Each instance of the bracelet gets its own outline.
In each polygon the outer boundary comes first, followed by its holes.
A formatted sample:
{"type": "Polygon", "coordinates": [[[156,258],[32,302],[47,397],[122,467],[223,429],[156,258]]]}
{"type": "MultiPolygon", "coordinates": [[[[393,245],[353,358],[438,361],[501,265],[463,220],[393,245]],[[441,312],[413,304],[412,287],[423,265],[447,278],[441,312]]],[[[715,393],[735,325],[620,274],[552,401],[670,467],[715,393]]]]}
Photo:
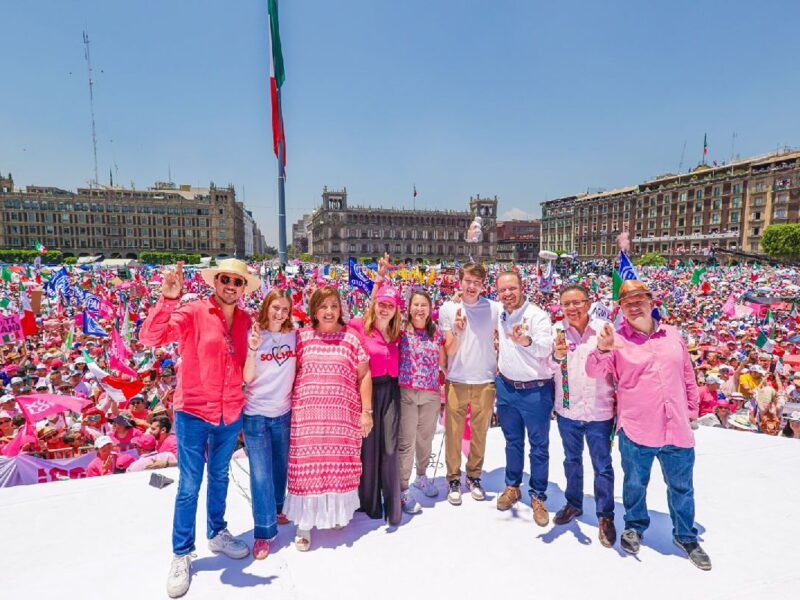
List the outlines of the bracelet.
{"type": "Polygon", "coordinates": [[[248,344],[248,349],[253,352],[254,352],[258,351],[258,347],[254,349],[250,347],[249,346],[248,344]]]}
{"type": "Polygon", "coordinates": [[[371,417],[373,413],[373,410],[371,409],[363,409],[362,412],[363,415],[365,413],[370,415],[371,417]]]}
{"type": "Polygon", "coordinates": [[[456,330],[451,330],[452,335],[457,338],[460,336],[460,333],[455,331],[456,330]]]}

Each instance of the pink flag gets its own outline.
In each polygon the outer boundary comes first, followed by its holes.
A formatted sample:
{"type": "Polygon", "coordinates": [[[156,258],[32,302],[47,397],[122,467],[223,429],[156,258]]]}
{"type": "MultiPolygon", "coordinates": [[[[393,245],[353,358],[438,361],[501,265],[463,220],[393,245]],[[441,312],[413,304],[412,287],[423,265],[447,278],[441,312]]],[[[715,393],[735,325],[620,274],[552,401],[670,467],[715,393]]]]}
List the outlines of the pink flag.
{"type": "Polygon", "coordinates": [[[129,357],[129,353],[125,345],[122,337],[115,328],[112,328],[112,343],[110,347],[110,366],[126,376],[138,379],[138,375],[127,363],[129,357]]]}
{"type": "Polygon", "coordinates": [[[728,317],[731,318],[735,317],[736,313],[735,306],[734,292],[731,292],[728,298],[722,307],[722,313],[728,317]]]}
{"type": "Polygon", "coordinates": [[[36,395],[18,396],[16,399],[21,411],[25,416],[28,422],[34,423],[52,414],[60,413],[66,411],[81,412],[83,408],[92,403],[89,399],[71,396],[52,394],[40,394],[36,395]]]}
{"type": "Polygon", "coordinates": [[[19,429],[12,441],[6,445],[2,452],[2,455],[8,457],[16,457],[20,452],[25,443],[29,440],[36,441],[37,439],[35,428],[30,422],[26,422],[25,426],[19,429]]]}

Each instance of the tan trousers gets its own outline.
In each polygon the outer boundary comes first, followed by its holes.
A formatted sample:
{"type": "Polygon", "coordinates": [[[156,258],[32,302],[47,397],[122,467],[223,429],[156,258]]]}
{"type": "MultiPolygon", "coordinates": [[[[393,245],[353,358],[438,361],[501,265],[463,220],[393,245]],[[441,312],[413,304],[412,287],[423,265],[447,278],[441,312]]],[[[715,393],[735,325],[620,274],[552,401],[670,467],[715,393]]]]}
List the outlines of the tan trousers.
{"type": "Polygon", "coordinates": [[[401,387],[399,443],[398,447],[400,459],[400,484],[401,490],[408,489],[412,466],[416,454],[416,475],[424,475],[431,459],[431,448],[441,404],[439,392],[417,390],[406,387],[401,387]]]}
{"type": "Polygon", "coordinates": [[[448,481],[460,479],[461,471],[461,449],[468,406],[470,410],[470,426],[471,430],[470,449],[466,467],[467,477],[480,478],[483,465],[487,432],[490,424],[495,398],[495,383],[467,384],[448,381],[446,390],[445,440],[447,477],[448,481]]]}

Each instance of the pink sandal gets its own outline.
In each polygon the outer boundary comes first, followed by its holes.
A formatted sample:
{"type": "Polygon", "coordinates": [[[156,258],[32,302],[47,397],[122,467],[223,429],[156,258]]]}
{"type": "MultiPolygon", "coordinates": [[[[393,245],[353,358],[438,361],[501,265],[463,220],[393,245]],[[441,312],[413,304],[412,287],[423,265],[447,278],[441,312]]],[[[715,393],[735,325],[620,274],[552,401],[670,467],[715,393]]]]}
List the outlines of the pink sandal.
{"type": "Polygon", "coordinates": [[[256,538],[253,546],[252,553],[255,560],[261,560],[265,559],[268,555],[270,550],[270,544],[269,540],[258,538],[256,538]]]}

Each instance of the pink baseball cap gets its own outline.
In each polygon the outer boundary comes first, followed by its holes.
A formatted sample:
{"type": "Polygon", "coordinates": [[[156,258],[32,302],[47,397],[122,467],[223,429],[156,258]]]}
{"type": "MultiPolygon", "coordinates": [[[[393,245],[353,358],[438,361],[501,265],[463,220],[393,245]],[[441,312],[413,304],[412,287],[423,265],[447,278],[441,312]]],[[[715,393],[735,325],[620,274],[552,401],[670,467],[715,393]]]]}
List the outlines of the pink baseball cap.
{"type": "Polygon", "coordinates": [[[375,301],[376,303],[381,302],[389,303],[397,307],[402,303],[399,291],[394,286],[388,285],[383,285],[380,289],[376,296],[375,301]]]}

